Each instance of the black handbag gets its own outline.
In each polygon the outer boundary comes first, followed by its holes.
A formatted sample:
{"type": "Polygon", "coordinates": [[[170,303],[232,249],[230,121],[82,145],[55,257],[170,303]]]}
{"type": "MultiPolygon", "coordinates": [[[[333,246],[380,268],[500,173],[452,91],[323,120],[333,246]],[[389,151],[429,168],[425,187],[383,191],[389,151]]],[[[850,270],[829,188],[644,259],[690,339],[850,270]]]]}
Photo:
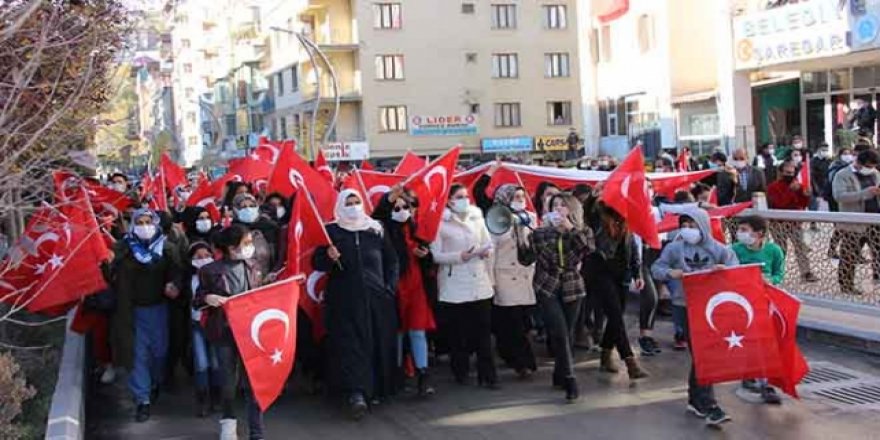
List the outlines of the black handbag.
{"type": "Polygon", "coordinates": [[[117,303],[116,293],[111,288],[107,288],[92,295],[88,296],[84,299],[84,306],[90,310],[102,312],[111,312],[115,310],[117,303]]]}

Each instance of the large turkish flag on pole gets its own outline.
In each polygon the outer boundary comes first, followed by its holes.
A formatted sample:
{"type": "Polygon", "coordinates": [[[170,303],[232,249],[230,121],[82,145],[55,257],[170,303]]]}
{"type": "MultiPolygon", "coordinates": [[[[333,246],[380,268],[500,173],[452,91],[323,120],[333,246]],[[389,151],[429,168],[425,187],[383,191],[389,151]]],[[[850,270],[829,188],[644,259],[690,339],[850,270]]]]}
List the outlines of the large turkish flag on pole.
{"type": "Polygon", "coordinates": [[[167,153],[162,153],[160,158],[159,173],[163,180],[166,191],[172,191],[181,186],[187,186],[187,179],[185,170],[171,159],[167,153]]]}
{"type": "Polygon", "coordinates": [[[770,317],[770,303],[766,296],[760,265],[747,265],[717,270],[687,274],[682,278],[686,297],[690,338],[697,380],[702,385],[735,380],[782,376],[782,365],[776,331],[770,317]]]}
{"type": "Polygon", "coordinates": [[[319,149],[316,158],[314,162],[314,169],[320,173],[331,185],[335,184],[335,178],[334,174],[329,165],[323,153],[323,150],[319,149]]]}
{"type": "Polygon", "coordinates": [[[269,179],[268,192],[278,192],[286,197],[290,197],[300,189],[305,191],[301,192],[310,196],[323,220],[330,221],[335,217],[334,213],[337,194],[332,185],[318,171],[314,169],[291,148],[284,147],[269,179]]]}
{"type": "Polygon", "coordinates": [[[292,369],[295,357],[297,320],[296,305],[300,294],[299,287],[295,279],[291,278],[231,297],[223,306],[231,330],[247,373],[254,396],[262,411],[266,410],[280,394],[292,369]]]}
{"type": "Polygon", "coordinates": [[[435,240],[442,218],[461,148],[460,146],[456,146],[412,176],[404,183],[405,187],[410,188],[414,191],[418,200],[416,219],[417,225],[415,233],[418,238],[429,243],[435,240]]]}
{"type": "Polygon", "coordinates": [[[644,159],[640,148],[633,148],[621,164],[609,175],[602,192],[602,201],[619,213],[626,221],[631,231],[637,234],[651,247],[655,249],[660,249],[660,242],[657,225],[651,209],[651,201],[648,190],[648,183],[644,168],[644,159]]]}
{"type": "Polygon", "coordinates": [[[809,365],[798,347],[796,339],[797,335],[797,322],[801,304],[800,300],[787,292],[775,286],[765,283],[766,294],[770,304],[770,312],[777,335],[780,355],[782,362],[782,375],[778,377],[769,377],[770,383],[779,387],[782,391],[797,399],[796,385],[809,373],[809,365]]]}

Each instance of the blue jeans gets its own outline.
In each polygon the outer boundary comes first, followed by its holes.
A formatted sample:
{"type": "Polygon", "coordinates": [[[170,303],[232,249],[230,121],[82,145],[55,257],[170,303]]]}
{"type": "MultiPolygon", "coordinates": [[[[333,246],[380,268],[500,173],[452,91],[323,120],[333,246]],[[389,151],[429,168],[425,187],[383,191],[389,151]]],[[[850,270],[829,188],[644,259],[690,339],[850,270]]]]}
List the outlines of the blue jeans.
{"type": "MultiPolygon", "coordinates": [[[[424,369],[428,367],[428,354],[426,334],[425,330],[411,330],[407,332],[409,339],[411,352],[416,369],[424,369]]],[[[401,366],[403,362],[403,341],[404,337],[403,333],[398,333],[398,366],[401,366]]]]}
{"type": "Polygon", "coordinates": [[[684,331],[687,318],[686,309],[684,306],[674,305],[672,307],[672,320],[673,322],[675,335],[677,339],[684,339],[684,331]]]}
{"type": "Polygon", "coordinates": [[[151,390],[159,386],[164,378],[165,366],[168,348],[168,313],[167,304],[164,303],[152,306],[134,307],[133,315],[134,321],[134,350],[133,367],[128,380],[128,386],[137,404],[149,404],[151,390]]]}
{"type": "MultiPolygon", "coordinates": [[[[701,385],[697,382],[693,360],[692,351],[691,352],[691,362],[688,380],[688,392],[689,404],[695,406],[699,411],[704,412],[718,405],[715,397],[713,385],[701,385]]],[[[677,311],[683,318],[683,325],[684,335],[688,342],[689,350],[692,350],[689,334],[687,318],[687,311],[686,307],[678,306],[674,306],[672,311],[677,311]]]]}
{"type": "Polygon", "coordinates": [[[195,384],[197,390],[204,391],[210,386],[218,387],[222,385],[222,376],[219,361],[215,347],[206,340],[203,329],[200,324],[196,322],[192,322],[192,343],[195,384]]]}

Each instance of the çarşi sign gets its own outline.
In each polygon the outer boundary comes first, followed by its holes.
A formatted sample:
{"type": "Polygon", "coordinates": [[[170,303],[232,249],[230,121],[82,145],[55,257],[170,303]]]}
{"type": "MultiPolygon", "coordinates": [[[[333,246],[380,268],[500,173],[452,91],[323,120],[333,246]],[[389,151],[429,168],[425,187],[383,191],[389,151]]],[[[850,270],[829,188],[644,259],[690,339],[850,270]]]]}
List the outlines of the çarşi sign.
{"type": "Polygon", "coordinates": [[[536,136],[534,141],[535,143],[535,149],[541,151],[567,151],[569,147],[568,145],[567,136],[536,136]]]}
{"type": "Polygon", "coordinates": [[[481,142],[482,151],[485,153],[499,153],[522,152],[527,152],[532,151],[533,142],[533,138],[528,136],[521,136],[519,137],[497,138],[483,138],[481,142]]]}
{"type": "Polygon", "coordinates": [[[415,136],[472,136],[478,134],[477,116],[473,114],[466,115],[430,116],[412,116],[409,121],[409,127],[410,135],[415,136]]]}
{"type": "Polygon", "coordinates": [[[812,0],[812,1],[789,4],[766,10],[750,13],[735,17],[733,25],[736,63],[736,69],[746,69],[845,54],[852,50],[847,36],[849,31],[849,1],[831,0],[812,0]]]}
{"type": "Polygon", "coordinates": [[[369,144],[366,142],[339,142],[335,143],[328,143],[322,150],[325,157],[328,161],[340,161],[363,160],[369,159],[369,144]]]}

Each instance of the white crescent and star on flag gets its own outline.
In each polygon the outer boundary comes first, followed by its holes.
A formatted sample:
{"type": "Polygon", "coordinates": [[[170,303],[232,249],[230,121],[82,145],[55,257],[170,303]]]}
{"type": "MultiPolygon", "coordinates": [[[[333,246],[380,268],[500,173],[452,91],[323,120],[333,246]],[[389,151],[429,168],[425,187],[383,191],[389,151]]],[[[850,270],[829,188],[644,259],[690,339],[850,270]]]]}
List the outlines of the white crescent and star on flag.
{"type": "MultiPolygon", "coordinates": [[[[261,329],[264,324],[271,321],[281,321],[284,325],[285,342],[290,333],[290,323],[289,316],[281,310],[273,308],[271,309],[266,309],[257,314],[252,320],[250,329],[252,341],[257,348],[266,353],[261,341],[259,335],[261,329]]],[[[283,350],[276,347],[270,357],[274,366],[282,362],[283,350]]]]}
{"type": "MultiPolygon", "coordinates": [[[[432,195],[444,194],[448,188],[448,178],[446,169],[441,166],[435,166],[425,174],[423,178],[423,181],[432,195]],[[434,175],[439,175],[442,177],[443,185],[441,191],[437,192],[431,183],[431,180],[434,175]]],[[[436,201],[436,196],[431,204],[431,211],[434,212],[438,209],[438,204],[436,201]]]]}
{"type": "MultiPolygon", "coordinates": [[[[716,308],[726,303],[734,304],[740,307],[746,312],[748,319],[746,326],[746,330],[752,325],[754,318],[754,310],[750,302],[742,295],[738,293],[729,291],[723,291],[712,296],[707,303],[705,311],[705,318],[710,327],[715,331],[718,332],[713,316],[716,308]]],[[[732,349],[737,347],[742,348],[743,344],[744,335],[739,335],[732,329],[730,335],[723,338],[729,344],[728,348],[732,349]]]]}

